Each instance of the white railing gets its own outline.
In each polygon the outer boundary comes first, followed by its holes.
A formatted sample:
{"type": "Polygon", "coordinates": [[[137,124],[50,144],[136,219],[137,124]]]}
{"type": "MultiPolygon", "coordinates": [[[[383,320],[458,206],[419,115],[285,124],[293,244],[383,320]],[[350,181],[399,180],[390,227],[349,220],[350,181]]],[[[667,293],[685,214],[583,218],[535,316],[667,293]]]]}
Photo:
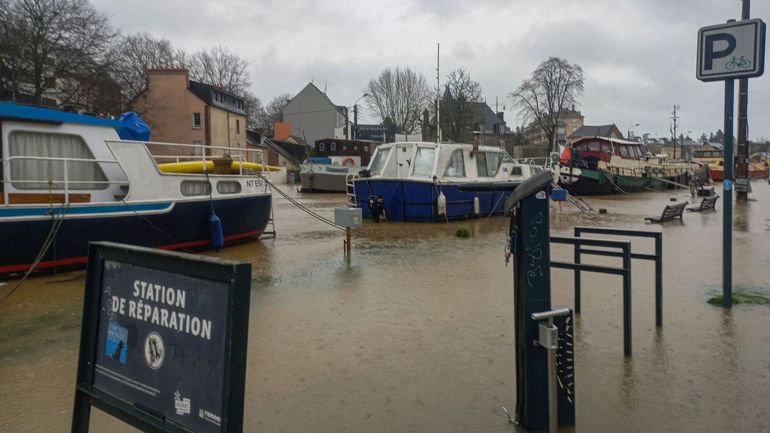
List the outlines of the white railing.
{"type": "Polygon", "coordinates": [[[6,158],[0,159],[6,175],[0,182],[4,187],[2,192],[3,196],[3,203],[9,204],[9,192],[5,185],[11,185],[15,190],[26,191],[46,189],[52,192],[56,191],[57,195],[61,191],[64,195],[64,200],[63,204],[69,204],[69,195],[79,191],[99,189],[105,189],[114,184],[121,185],[127,184],[127,179],[114,181],[106,180],[71,180],[69,174],[69,162],[101,164],[114,164],[120,166],[116,160],[101,160],[85,158],[51,157],[29,156],[11,156],[6,158]],[[62,174],[62,179],[14,179],[11,163],[16,160],[23,160],[44,161],[62,164],[63,169],[62,174]],[[104,185],[104,188],[95,188],[71,189],[70,186],[79,184],[90,185],[104,185]],[[48,188],[20,188],[15,185],[20,184],[45,184],[48,188]]]}

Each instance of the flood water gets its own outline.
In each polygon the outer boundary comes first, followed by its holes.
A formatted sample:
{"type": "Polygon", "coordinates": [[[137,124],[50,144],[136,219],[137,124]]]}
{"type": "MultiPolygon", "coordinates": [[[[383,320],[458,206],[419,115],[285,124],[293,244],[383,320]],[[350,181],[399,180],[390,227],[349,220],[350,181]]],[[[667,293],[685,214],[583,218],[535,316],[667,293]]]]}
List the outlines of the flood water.
{"type": "MultiPolygon", "coordinates": [[[[515,408],[512,268],[503,259],[507,219],[500,217],[467,222],[474,236],[464,240],[453,235],[459,224],[366,223],[354,231],[352,261],[343,260],[343,234],[316,221],[274,194],[277,237],[228,248],[215,255],[253,263],[244,432],[513,432],[500,407],[515,408]]],[[[582,214],[569,205],[551,204],[552,235],[571,235],[573,225],[583,225],[662,230],[664,247],[663,328],[655,329],[653,263],[633,261],[633,357],[623,358],[621,278],[584,273],[582,311],[576,322],[576,372],[577,426],[569,432],[770,432],[770,305],[735,305],[730,312],[708,304],[707,299],[721,291],[721,198],[716,213],[685,213],[683,224],[646,225],[642,218],[660,213],[671,197],[692,202],[689,193],[668,191],[586,199],[594,208],[607,208],[607,214],[582,214]]],[[[32,278],[0,305],[0,432],[68,432],[71,421],[85,271],[32,278]]],[[[754,202],[735,204],[734,285],[770,296],[770,185],[754,182],[754,202]]],[[[553,304],[573,306],[571,270],[552,270],[553,304]]],[[[291,194],[327,218],[345,201],[344,195],[291,194]]],[[[94,409],[91,431],[121,433],[135,430],[94,409]]],[[[571,261],[572,247],[554,244],[551,251],[553,260],[571,261]]],[[[634,252],[652,252],[652,240],[634,240],[634,252]]],[[[583,261],[617,266],[619,259],[603,258],[583,261]]],[[[0,297],[15,283],[9,280],[0,287],[0,297]]]]}

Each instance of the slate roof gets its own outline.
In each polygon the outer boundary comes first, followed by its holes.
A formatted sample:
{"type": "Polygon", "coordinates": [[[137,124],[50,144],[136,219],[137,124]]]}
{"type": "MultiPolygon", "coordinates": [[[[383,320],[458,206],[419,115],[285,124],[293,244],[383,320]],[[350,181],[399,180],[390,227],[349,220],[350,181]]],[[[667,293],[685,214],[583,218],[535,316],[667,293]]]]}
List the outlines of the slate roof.
{"type": "Polygon", "coordinates": [[[245,115],[245,99],[217,87],[203,83],[189,80],[189,90],[208,105],[214,106],[238,114],[245,115]]]}
{"type": "Polygon", "coordinates": [[[569,138],[592,137],[598,136],[601,137],[611,137],[613,130],[619,132],[616,125],[611,124],[609,125],[600,125],[596,126],[592,125],[584,125],[572,132],[569,136],[569,138]]]}

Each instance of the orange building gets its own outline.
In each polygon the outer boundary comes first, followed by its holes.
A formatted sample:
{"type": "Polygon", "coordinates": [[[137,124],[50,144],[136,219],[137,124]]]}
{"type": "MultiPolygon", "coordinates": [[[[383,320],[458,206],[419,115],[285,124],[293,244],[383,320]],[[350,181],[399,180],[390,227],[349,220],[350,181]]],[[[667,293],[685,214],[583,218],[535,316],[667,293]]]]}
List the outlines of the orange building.
{"type": "MultiPolygon", "coordinates": [[[[130,102],[131,109],[139,114],[151,129],[150,141],[162,143],[177,143],[240,148],[246,148],[246,103],[244,99],[217,87],[190,80],[187,69],[148,69],[148,87],[130,102]]],[[[181,154],[179,148],[173,148],[160,145],[151,145],[151,151],[157,155],[181,154]]],[[[189,155],[200,154],[202,150],[190,148],[189,155]]],[[[212,154],[222,153],[218,151],[212,154]]]]}

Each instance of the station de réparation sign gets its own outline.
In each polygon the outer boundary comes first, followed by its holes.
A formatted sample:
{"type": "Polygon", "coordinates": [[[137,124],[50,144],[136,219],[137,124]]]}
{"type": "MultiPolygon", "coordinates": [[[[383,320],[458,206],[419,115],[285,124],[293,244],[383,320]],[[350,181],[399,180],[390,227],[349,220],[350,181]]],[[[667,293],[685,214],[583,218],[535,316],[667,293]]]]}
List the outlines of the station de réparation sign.
{"type": "Polygon", "coordinates": [[[146,432],[240,433],[242,429],[245,371],[251,272],[250,265],[209,257],[163,251],[111,243],[91,243],[89,253],[72,433],[88,432],[90,407],[95,406],[146,432]]]}
{"type": "Polygon", "coordinates": [[[697,78],[702,81],[712,81],[743,78],[749,78],[761,76],[764,71],[766,25],[761,19],[750,19],[699,28],[698,39],[697,78]]]}

